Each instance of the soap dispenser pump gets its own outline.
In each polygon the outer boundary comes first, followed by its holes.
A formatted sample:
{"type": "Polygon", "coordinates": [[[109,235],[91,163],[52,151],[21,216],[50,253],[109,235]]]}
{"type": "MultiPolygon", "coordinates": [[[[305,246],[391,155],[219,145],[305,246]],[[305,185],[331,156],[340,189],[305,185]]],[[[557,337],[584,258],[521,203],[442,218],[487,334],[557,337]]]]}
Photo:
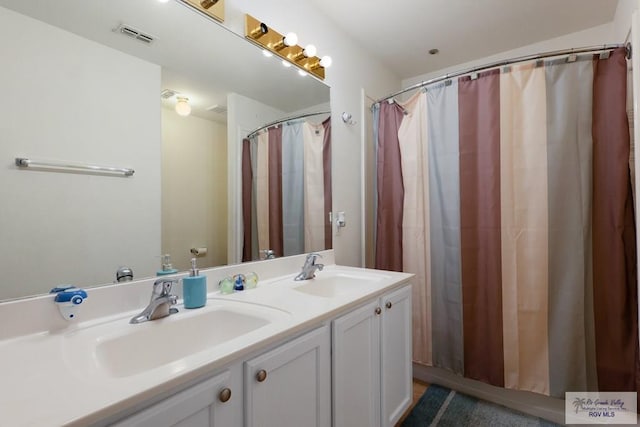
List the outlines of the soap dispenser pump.
{"type": "Polygon", "coordinates": [[[171,259],[169,254],[163,254],[162,257],[161,270],[157,271],[156,275],[159,276],[174,274],[178,273],[178,270],[173,268],[172,264],[171,263],[171,259]]]}
{"type": "Polygon", "coordinates": [[[191,265],[190,276],[182,278],[183,284],[184,307],[188,309],[200,308],[206,304],[207,294],[206,276],[200,275],[196,265],[196,258],[191,258],[191,265]]]}

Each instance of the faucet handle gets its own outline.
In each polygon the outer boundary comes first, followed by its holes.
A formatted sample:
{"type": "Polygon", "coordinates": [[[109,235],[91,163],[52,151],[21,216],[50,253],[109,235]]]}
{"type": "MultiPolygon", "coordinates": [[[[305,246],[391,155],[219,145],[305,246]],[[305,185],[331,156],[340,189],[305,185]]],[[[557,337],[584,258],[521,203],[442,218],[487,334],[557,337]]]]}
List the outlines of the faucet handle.
{"type": "Polygon", "coordinates": [[[172,289],[173,285],[178,283],[178,279],[174,279],[160,278],[155,281],[153,285],[152,300],[158,297],[169,296],[172,289]]]}
{"type": "Polygon", "coordinates": [[[313,261],[318,258],[323,258],[321,257],[323,256],[318,253],[314,252],[307,254],[307,259],[309,259],[313,261]]]}

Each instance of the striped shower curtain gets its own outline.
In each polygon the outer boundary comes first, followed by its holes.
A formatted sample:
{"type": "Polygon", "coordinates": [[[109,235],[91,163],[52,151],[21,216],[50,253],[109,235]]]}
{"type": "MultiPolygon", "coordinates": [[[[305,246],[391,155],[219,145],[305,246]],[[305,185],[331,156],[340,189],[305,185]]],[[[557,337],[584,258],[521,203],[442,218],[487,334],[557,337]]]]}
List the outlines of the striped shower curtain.
{"type": "Polygon", "coordinates": [[[571,63],[564,59],[526,63],[428,87],[404,103],[383,103],[374,109],[377,140],[377,267],[414,273],[414,360],[494,385],[562,397],[566,391],[640,391],[638,344],[635,229],[629,166],[629,126],[626,113],[626,62],[624,49],[614,51],[608,58],[586,55],[571,63]],[[398,252],[394,248],[401,247],[400,257],[389,257],[380,251],[398,252]]]}
{"type": "Polygon", "coordinates": [[[242,211],[244,238],[243,242],[243,262],[264,258],[264,250],[271,250],[279,257],[332,248],[331,226],[327,220],[331,209],[331,132],[330,117],[320,123],[305,121],[290,121],[261,132],[251,138],[243,140],[242,159],[242,211]]]}

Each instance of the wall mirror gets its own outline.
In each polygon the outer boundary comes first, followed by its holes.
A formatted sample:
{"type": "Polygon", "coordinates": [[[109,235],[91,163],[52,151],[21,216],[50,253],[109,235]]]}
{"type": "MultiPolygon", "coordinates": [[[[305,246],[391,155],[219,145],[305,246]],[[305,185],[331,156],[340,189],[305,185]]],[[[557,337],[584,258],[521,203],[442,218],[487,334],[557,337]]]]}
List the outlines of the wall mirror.
{"type": "Polygon", "coordinates": [[[176,1],[162,3],[156,0],[114,0],[99,2],[80,0],[0,0],[0,55],[7,60],[0,73],[6,92],[0,111],[0,131],[3,135],[0,197],[5,207],[0,215],[0,264],[4,270],[0,300],[43,294],[60,283],[85,287],[113,283],[120,265],[132,268],[136,279],[155,275],[161,267],[161,254],[170,252],[173,268],[187,270],[192,248],[206,248],[208,252],[197,259],[201,268],[237,262],[242,259],[242,211],[238,204],[242,190],[241,171],[242,141],[247,134],[269,122],[307,112],[329,109],[329,88],[325,84],[262,55],[261,50],[238,35],[176,1]],[[15,166],[14,158],[19,157],[134,168],[133,177],[61,171],[47,168],[25,169],[15,166]],[[187,117],[178,116],[174,108],[178,97],[187,97],[192,113],[187,117]]]}

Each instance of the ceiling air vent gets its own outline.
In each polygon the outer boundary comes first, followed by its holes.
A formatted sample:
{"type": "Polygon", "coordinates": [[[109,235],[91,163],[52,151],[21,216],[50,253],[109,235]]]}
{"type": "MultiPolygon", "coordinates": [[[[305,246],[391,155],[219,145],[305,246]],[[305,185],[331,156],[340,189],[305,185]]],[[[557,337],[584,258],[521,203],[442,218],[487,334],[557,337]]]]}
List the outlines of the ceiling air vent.
{"type": "Polygon", "coordinates": [[[206,110],[214,113],[223,115],[227,113],[227,107],[222,105],[213,105],[207,108],[206,109],[206,110]]]}
{"type": "Polygon", "coordinates": [[[162,100],[163,99],[168,99],[178,94],[178,92],[171,89],[165,89],[160,92],[162,100]]]}
{"type": "Polygon", "coordinates": [[[120,32],[120,33],[135,39],[142,42],[146,44],[150,44],[154,41],[154,37],[148,34],[146,34],[139,30],[127,25],[121,24],[114,31],[120,32]]]}

